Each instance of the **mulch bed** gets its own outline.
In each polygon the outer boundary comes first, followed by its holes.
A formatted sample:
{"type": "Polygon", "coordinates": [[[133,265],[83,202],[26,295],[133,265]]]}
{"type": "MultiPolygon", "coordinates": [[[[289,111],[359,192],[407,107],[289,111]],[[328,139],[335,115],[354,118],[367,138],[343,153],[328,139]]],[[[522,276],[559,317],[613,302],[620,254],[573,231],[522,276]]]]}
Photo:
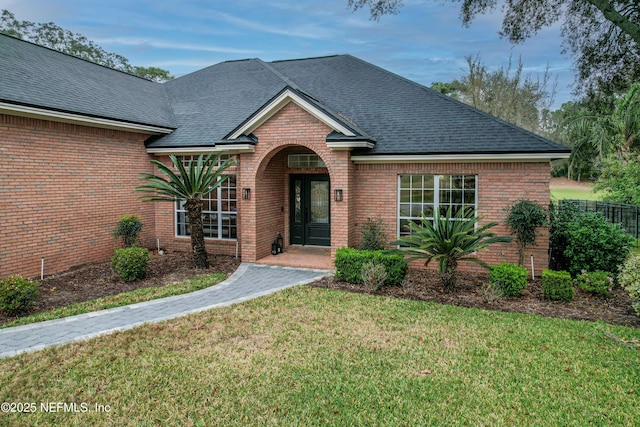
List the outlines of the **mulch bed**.
{"type": "MultiPolygon", "coordinates": [[[[159,287],[184,281],[199,275],[218,273],[232,274],[240,264],[240,260],[230,256],[218,255],[209,255],[209,261],[210,265],[208,269],[196,269],[193,265],[191,253],[177,252],[169,252],[159,256],[156,252],[151,252],[147,278],[134,282],[126,282],[121,279],[111,270],[109,262],[81,266],[60,274],[50,276],[41,281],[40,292],[36,307],[29,314],[47,311],[74,303],[87,301],[140,288],[153,287],[159,287]]],[[[13,320],[15,318],[0,312],[0,324],[13,320]]]]}
{"type": "Polygon", "coordinates": [[[325,278],[315,283],[315,286],[342,290],[351,292],[435,302],[465,307],[473,307],[482,309],[533,314],[549,317],[579,320],[599,321],[636,328],[640,327],[640,317],[636,315],[631,305],[631,301],[626,291],[618,287],[614,288],[609,298],[597,296],[576,287],[574,300],[568,303],[547,300],[543,296],[540,279],[530,280],[526,289],[522,291],[520,297],[498,297],[487,288],[489,280],[488,274],[461,273],[459,281],[454,291],[445,292],[437,275],[434,271],[410,270],[407,276],[407,287],[393,286],[374,291],[364,285],[353,285],[335,278],[325,278]]]}
{"type": "MultiPolygon", "coordinates": [[[[635,314],[627,293],[616,287],[609,298],[599,297],[577,288],[575,299],[569,303],[556,302],[543,299],[540,280],[529,281],[528,287],[517,297],[504,298],[495,296],[487,288],[488,274],[463,273],[454,292],[444,292],[437,275],[434,271],[409,270],[405,288],[398,286],[384,288],[375,292],[362,285],[353,285],[331,277],[315,282],[315,286],[367,294],[436,302],[466,307],[534,314],[551,317],[604,322],[638,328],[640,324],[640,317],[635,314]]],[[[41,293],[32,314],[72,304],[145,287],[157,287],[186,280],[195,276],[220,272],[232,274],[240,264],[240,260],[230,256],[210,255],[210,267],[206,270],[194,268],[190,253],[170,252],[162,256],[152,251],[148,277],[138,282],[125,282],[114,275],[108,262],[88,265],[45,278],[41,283],[41,293]]],[[[14,319],[0,312],[0,324],[14,319]]]]}

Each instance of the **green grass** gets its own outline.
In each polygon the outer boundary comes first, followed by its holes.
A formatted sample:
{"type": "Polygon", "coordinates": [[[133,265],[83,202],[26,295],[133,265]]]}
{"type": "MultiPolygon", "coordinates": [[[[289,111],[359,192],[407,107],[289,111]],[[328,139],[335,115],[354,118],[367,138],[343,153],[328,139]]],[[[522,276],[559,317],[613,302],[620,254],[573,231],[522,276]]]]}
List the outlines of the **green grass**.
{"type": "Polygon", "coordinates": [[[36,402],[36,413],[0,413],[0,423],[13,426],[30,425],[154,426],[159,425],[207,426],[282,425],[461,425],[523,426],[536,425],[640,425],[638,406],[640,390],[640,350],[629,343],[638,342],[640,330],[603,324],[544,318],[531,315],[485,311],[415,301],[369,296],[301,286],[236,305],[44,351],[0,360],[0,402],[36,402]],[[40,402],[86,403],[91,410],[97,405],[109,405],[109,413],[48,413],[41,410],[40,402]]]}
{"type": "Polygon", "coordinates": [[[552,200],[561,200],[568,199],[589,200],[598,201],[602,200],[603,194],[600,192],[594,192],[593,190],[585,188],[564,188],[552,187],[550,191],[552,200]]]}
{"type": "Polygon", "coordinates": [[[172,284],[160,287],[149,287],[105,297],[90,301],[77,303],[50,311],[22,317],[10,322],[5,323],[0,325],[0,328],[4,328],[66,317],[111,308],[187,293],[206,288],[214,285],[226,279],[227,275],[220,273],[216,273],[208,275],[201,276],[179,283],[172,284]]]}

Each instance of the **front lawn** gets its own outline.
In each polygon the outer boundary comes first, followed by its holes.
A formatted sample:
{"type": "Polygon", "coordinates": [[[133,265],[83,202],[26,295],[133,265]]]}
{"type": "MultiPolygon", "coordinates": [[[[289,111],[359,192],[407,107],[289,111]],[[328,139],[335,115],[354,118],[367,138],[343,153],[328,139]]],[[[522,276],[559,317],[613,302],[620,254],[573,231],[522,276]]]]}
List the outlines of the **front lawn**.
{"type": "Polygon", "coordinates": [[[432,303],[364,295],[311,287],[300,287],[236,305],[40,352],[0,360],[0,396],[3,402],[36,403],[35,413],[2,413],[0,419],[6,425],[341,425],[639,425],[638,398],[640,391],[640,331],[632,328],[449,306],[432,303]],[[52,402],[63,411],[45,412],[52,402]],[[77,412],[68,412],[72,407],[56,403],[76,404],[77,412]]]}

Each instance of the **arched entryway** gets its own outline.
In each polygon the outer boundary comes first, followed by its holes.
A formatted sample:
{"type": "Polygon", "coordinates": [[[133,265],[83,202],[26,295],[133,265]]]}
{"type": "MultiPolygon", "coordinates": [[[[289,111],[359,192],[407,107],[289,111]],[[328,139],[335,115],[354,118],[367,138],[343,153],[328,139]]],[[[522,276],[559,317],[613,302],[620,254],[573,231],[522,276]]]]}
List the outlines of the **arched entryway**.
{"type": "Polygon", "coordinates": [[[255,187],[255,227],[256,233],[255,246],[256,260],[271,255],[271,244],[281,235],[285,250],[291,247],[308,247],[331,248],[332,241],[331,230],[332,219],[331,214],[332,203],[331,192],[331,172],[321,155],[305,145],[290,144],[277,147],[263,157],[256,172],[255,187]]]}

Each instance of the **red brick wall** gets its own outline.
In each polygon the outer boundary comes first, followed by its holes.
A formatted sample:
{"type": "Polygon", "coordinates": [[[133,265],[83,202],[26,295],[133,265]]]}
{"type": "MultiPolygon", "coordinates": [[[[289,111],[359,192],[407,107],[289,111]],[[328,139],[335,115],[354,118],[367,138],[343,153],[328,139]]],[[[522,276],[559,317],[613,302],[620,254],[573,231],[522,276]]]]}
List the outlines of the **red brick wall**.
{"type": "MultiPolygon", "coordinates": [[[[484,221],[496,221],[500,224],[490,230],[499,235],[508,235],[509,231],[504,225],[506,209],[522,198],[538,202],[545,207],[549,205],[549,191],[550,167],[548,162],[515,162],[511,163],[487,162],[485,163],[443,163],[356,165],[356,222],[357,236],[354,240],[355,245],[360,238],[360,227],[367,217],[383,219],[385,224],[385,234],[391,242],[397,235],[398,185],[398,174],[478,174],[478,201],[479,215],[484,217],[484,221]]],[[[544,268],[548,268],[548,229],[539,229],[538,246],[526,248],[526,265],[530,270],[530,255],[534,255],[537,274],[544,268]]],[[[515,243],[509,244],[497,244],[480,253],[480,257],[490,264],[499,263],[502,259],[512,262],[517,262],[517,248],[515,243]]],[[[474,269],[475,264],[461,262],[460,269],[474,269]]]]}
{"type": "MultiPolygon", "coordinates": [[[[352,183],[353,164],[350,160],[348,151],[333,151],[326,146],[326,137],[332,130],[292,102],[291,102],[253,132],[258,138],[255,153],[241,154],[241,160],[239,176],[239,188],[251,188],[252,192],[251,200],[243,202],[243,214],[240,222],[243,230],[242,247],[243,260],[251,262],[269,254],[271,245],[276,233],[283,230],[285,243],[289,242],[288,227],[288,183],[289,175],[295,173],[329,173],[331,189],[343,188],[344,199],[349,200],[352,183]],[[319,155],[327,166],[327,170],[290,170],[286,168],[286,154],[301,151],[303,147],[319,155]]],[[[331,240],[332,254],[339,247],[348,245],[350,236],[349,203],[331,201],[331,240]]]]}
{"type": "Polygon", "coordinates": [[[0,275],[21,274],[30,277],[40,277],[41,259],[45,257],[45,275],[61,272],[75,266],[93,262],[110,260],[114,247],[121,245],[110,235],[121,214],[135,214],[141,217],[144,224],[141,236],[143,245],[153,246],[155,222],[153,203],[142,203],[133,189],[140,184],[139,173],[152,170],[143,144],[147,135],[3,115],[0,115],[0,230],[0,275]]]}

